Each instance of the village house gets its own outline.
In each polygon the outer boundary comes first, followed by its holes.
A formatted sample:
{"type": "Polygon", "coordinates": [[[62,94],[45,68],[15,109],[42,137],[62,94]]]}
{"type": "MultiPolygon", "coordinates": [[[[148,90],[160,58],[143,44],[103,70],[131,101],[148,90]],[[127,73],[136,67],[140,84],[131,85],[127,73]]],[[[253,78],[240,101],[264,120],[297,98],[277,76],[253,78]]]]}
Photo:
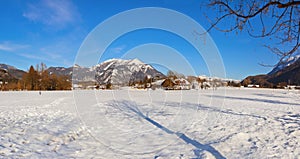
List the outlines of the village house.
{"type": "Polygon", "coordinates": [[[164,80],[161,85],[164,89],[169,90],[187,90],[191,89],[191,85],[190,82],[189,82],[185,79],[181,78],[177,79],[175,79],[168,78],[164,80]]]}

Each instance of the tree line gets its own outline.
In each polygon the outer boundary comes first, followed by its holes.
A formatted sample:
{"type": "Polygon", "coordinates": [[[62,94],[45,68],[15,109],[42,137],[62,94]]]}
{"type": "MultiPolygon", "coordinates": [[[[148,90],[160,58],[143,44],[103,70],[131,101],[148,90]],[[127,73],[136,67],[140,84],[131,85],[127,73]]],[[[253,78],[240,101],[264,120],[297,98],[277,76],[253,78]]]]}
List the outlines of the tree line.
{"type": "Polygon", "coordinates": [[[35,68],[31,65],[28,71],[23,75],[21,79],[11,81],[7,83],[3,83],[1,89],[2,90],[71,90],[72,86],[70,78],[66,76],[62,75],[58,75],[48,72],[47,69],[46,65],[43,63],[40,64],[35,66],[37,67],[35,68]]]}

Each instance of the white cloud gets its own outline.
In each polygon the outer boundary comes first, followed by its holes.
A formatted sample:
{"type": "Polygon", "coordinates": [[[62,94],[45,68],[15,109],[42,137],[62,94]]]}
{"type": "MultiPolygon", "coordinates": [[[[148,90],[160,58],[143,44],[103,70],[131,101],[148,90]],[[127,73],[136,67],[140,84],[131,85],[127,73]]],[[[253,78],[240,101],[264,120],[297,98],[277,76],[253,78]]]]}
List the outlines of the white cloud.
{"type": "Polygon", "coordinates": [[[27,53],[22,53],[19,55],[29,59],[33,59],[37,60],[48,61],[48,59],[43,57],[31,54],[27,53]]]}
{"type": "Polygon", "coordinates": [[[67,0],[43,0],[35,4],[32,3],[28,4],[28,6],[26,10],[23,14],[23,16],[32,21],[36,22],[40,22],[51,27],[62,28],[68,25],[69,24],[75,23],[79,18],[80,20],[80,15],[77,10],[75,6],[71,1],[67,0]]]}
{"type": "Polygon", "coordinates": [[[67,60],[57,56],[58,57],[53,57],[53,56],[49,54],[50,55],[42,53],[38,54],[26,53],[23,53],[19,54],[19,55],[28,59],[35,60],[37,60],[41,62],[45,62],[47,63],[49,62],[57,64],[62,65],[70,66],[71,64],[71,62],[67,60]]]}
{"type": "Polygon", "coordinates": [[[122,52],[126,47],[126,45],[120,45],[122,46],[115,47],[110,49],[110,52],[116,54],[122,53],[122,52]]]}
{"type": "Polygon", "coordinates": [[[67,41],[62,40],[53,44],[49,44],[46,46],[29,51],[21,53],[19,55],[26,58],[26,59],[35,60],[48,63],[49,62],[53,64],[64,65],[69,66],[66,64],[70,64],[73,56],[69,54],[73,52],[75,52],[70,48],[66,46],[69,46],[69,44],[65,42],[67,41]]]}
{"type": "Polygon", "coordinates": [[[8,52],[15,51],[20,49],[24,49],[29,47],[29,45],[16,44],[9,42],[2,42],[4,43],[0,43],[0,50],[5,51],[10,51],[8,52]]]}

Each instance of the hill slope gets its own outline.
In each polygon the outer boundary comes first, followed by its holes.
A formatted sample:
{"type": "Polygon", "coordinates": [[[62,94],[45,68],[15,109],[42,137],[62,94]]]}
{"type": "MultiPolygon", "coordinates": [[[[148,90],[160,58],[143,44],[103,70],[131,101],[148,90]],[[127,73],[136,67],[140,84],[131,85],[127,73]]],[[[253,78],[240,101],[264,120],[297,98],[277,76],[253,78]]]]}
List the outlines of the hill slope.
{"type": "Polygon", "coordinates": [[[298,58],[293,58],[292,63],[291,60],[287,61],[287,63],[280,65],[279,65],[272,70],[269,74],[264,75],[250,76],[244,79],[242,82],[243,85],[254,84],[261,85],[259,86],[266,87],[272,87],[280,85],[280,86],[291,85],[300,85],[300,58],[296,57],[298,58]]]}
{"type": "Polygon", "coordinates": [[[21,79],[22,77],[26,72],[22,70],[16,68],[12,66],[4,64],[0,64],[0,69],[2,73],[1,72],[1,76],[4,76],[4,72],[6,72],[9,77],[10,75],[10,78],[17,79],[21,79]]]}
{"type": "Polygon", "coordinates": [[[100,64],[95,66],[94,68],[96,72],[96,79],[99,84],[108,84],[108,83],[116,85],[127,85],[132,82],[137,82],[142,81],[146,78],[144,77],[155,78],[159,79],[165,77],[165,75],[155,69],[150,65],[144,63],[137,59],[130,60],[112,59],[104,62],[100,64]]]}
{"type": "Polygon", "coordinates": [[[63,75],[67,76],[71,79],[72,78],[73,82],[93,82],[97,81],[101,85],[111,84],[116,85],[127,85],[131,82],[132,83],[142,81],[147,77],[155,78],[156,79],[160,79],[165,77],[165,75],[155,69],[150,65],[144,63],[137,59],[128,60],[118,59],[110,59],[100,64],[90,67],[83,67],[76,65],[72,67],[67,68],[61,67],[50,67],[47,69],[49,73],[59,75],[63,75]]]}

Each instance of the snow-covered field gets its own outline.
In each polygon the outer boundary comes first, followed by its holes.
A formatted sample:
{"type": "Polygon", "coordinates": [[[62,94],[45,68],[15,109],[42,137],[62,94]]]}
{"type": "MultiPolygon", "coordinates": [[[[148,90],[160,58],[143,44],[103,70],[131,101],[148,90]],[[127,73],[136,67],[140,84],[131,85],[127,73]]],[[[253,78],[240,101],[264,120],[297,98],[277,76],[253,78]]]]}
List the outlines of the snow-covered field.
{"type": "Polygon", "coordinates": [[[0,92],[0,158],[300,158],[300,92],[287,90],[222,88],[214,91],[210,90],[169,91],[157,90],[133,90],[129,89],[113,91],[82,91],[42,92],[42,96],[37,92],[0,92]]]}

